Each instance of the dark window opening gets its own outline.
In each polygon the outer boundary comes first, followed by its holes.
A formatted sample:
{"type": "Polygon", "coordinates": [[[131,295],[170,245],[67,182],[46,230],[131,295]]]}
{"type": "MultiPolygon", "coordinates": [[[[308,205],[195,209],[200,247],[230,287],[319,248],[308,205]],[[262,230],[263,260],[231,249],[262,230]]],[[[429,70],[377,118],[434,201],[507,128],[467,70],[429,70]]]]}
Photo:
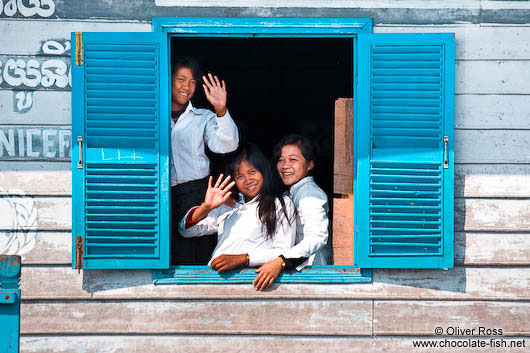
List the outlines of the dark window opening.
{"type": "MultiPolygon", "coordinates": [[[[333,184],[333,158],[334,106],[336,98],[353,96],[353,41],[350,37],[345,39],[325,38],[190,38],[173,37],[171,44],[171,55],[185,55],[193,57],[199,62],[204,73],[212,72],[226,81],[228,90],[228,108],[239,129],[241,142],[249,141],[258,144],[266,155],[271,156],[274,145],[282,137],[289,133],[299,133],[311,138],[317,146],[316,168],[314,173],[315,181],[327,193],[330,204],[330,225],[332,220],[333,184]]],[[[223,157],[209,152],[212,173],[217,174],[224,169],[223,157]]],[[[205,97],[201,86],[198,86],[192,102],[195,106],[211,108],[205,97]]]]}

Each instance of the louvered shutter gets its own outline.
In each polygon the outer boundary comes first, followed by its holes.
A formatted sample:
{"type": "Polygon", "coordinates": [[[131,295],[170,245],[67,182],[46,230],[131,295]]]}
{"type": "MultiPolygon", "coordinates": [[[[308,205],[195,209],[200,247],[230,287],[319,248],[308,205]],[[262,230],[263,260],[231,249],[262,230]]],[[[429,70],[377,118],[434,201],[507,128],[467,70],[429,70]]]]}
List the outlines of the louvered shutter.
{"type": "Polygon", "coordinates": [[[357,88],[358,106],[354,136],[357,159],[356,173],[357,185],[355,192],[355,263],[361,268],[448,268],[453,266],[454,210],[454,171],[453,167],[454,123],[454,34],[360,34],[358,38],[358,84],[357,88]]]}
{"type": "Polygon", "coordinates": [[[167,37],[160,33],[82,33],[82,40],[82,54],[78,51],[81,41],[72,34],[72,43],[77,46],[72,51],[72,98],[73,150],[72,155],[73,193],[73,246],[74,268],[76,260],[76,237],[82,237],[83,259],[83,269],[169,268],[169,162],[168,158],[169,136],[169,73],[167,37]],[[82,62],[75,63],[81,54],[82,62]]]}

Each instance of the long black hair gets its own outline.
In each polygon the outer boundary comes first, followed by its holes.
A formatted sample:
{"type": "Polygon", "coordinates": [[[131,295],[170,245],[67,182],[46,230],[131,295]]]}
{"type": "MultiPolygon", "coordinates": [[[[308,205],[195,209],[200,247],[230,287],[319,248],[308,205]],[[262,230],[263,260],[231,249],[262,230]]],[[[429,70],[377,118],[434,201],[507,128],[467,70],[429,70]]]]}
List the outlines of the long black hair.
{"type": "Polygon", "coordinates": [[[278,199],[281,205],[282,211],[286,219],[290,224],[295,215],[288,216],[282,193],[281,185],[277,173],[273,173],[270,162],[256,145],[251,143],[248,143],[243,145],[235,152],[230,156],[227,162],[227,173],[234,177],[238,169],[241,162],[246,160],[253,165],[256,169],[260,171],[263,177],[263,183],[257,199],[258,205],[258,214],[259,218],[266,230],[266,238],[272,239],[276,230],[277,212],[275,199],[278,199]]]}

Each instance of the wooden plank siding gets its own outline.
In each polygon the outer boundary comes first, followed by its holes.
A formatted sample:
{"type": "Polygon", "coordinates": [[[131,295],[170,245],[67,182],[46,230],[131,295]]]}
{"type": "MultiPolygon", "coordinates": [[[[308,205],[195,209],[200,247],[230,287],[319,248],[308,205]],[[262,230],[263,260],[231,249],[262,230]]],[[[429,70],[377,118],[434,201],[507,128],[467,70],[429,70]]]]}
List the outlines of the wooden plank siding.
{"type": "MultiPolygon", "coordinates": [[[[1,155],[0,168],[0,236],[13,231],[14,218],[23,226],[16,230],[22,262],[21,352],[138,352],[178,350],[184,352],[266,351],[325,352],[427,352],[427,348],[413,348],[414,339],[456,340],[470,337],[436,336],[434,327],[503,328],[503,336],[481,337],[475,332],[471,337],[485,339],[502,338],[509,342],[526,338],[526,347],[482,350],[490,352],[526,352],[530,344],[530,128],[530,7],[522,2],[481,1],[475,0],[441,2],[423,1],[347,1],[315,2],[288,0],[277,7],[256,6],[257,1],[235,1],[227,8],[211,1],[188,1],[180,7],[177,0],[143,0],[122,4],[100,1],[92,2],[55,0],[52,16],[25,16],[18,8],[12,16],[0,11],[0,71],[9,59],[45,61],[57,59],[67,63],[70,31],[151,31],[151,16],[306,17],[374,17],[374,33],[454,32],[456,41],[455,154],[455,268],[448,270],[373,270],[372,283],[320,285],[296,284],[274,285],[270,291],[256,292],[251,285],[153,285],[151,271],[76,271],[71,269],[71,166],[67,159],[1,155]],[[175,6],[156,6],[164,2],[175,6]]],[[[0,88],[0,131],[41,127],[56,129],[71,126],[71,87],[11,86],[3,79],[0,88]]],[[[435,352],[453,352],[456,348],[437,348],[435,352]]],[[[478,349],[458,348],[458,352],[474,352],[478,349]]]]}
{"type": "MultiPolygon", "coordinates": [[[[413,338],[383,337],[295,337],[282,335],[264,336],[211,335],[207,336],[201,335],[161,335],[156,337],[144,336],[137,337],[125,336],[71,336],[67,337],[47,336],[40,335],[36,336],[29,335],[22,338],[21,345],[23,353],[50,352],[59,353],[84,352],[100,352],[102,347],[113,347],[112,352],[121,353],[157,351],[164,351],[169,347],[178,347],[180,352],[184,353],[207,352],[216,352],[220,353],[229,351],[242,352],[255,352],[257,346],[262,353],[273,353],[289,350],[294,351],[315,353],[324,352],[349,352],[354,353],[377,352],[405,353],[416,352],[427,352],[427,348],[413,348],[413,338]]],[[[478,348],[437,348],[436,352],[444,353],[457,351],[464,353],[476,353],[478,348]]],[[[526,339],[526,347],[510,348],[508,352],[519,353],[527,352],[530,339],[526,339]]],[[[521,339],[506,337],[505,340],[509,345],[512,341],[517,343],[521,339]]],[[[422,337],[422,340],[443,340],[436,336],[431,337],[422,337]]],[[[459,340],[459,338],[444,337],[443,339],[451,342],[459,340]]]]}

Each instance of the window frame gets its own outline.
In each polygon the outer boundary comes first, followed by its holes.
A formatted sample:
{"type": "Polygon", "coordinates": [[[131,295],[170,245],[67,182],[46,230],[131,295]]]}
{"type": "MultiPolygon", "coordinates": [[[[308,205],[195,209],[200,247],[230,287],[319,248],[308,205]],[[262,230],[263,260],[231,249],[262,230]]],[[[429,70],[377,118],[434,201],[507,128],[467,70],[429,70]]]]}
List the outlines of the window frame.
{"type": "MultiPolygon", "coordinates": [[[[187,17],[176,18],[172,17],[161,17],[152,19],[153,32],[167,32],[168,48],[172,37],[176,36],[191,37],[225,37],[254,38],[258,37],[275,38],[351,38],[353,42],[353,97],[356,97],[357,63],[357,33],[372,33],[372,18],[215,18],[199,17],[195,18],[187,17]]],[[[153,284],[247,284],[252,282],[256,275],[253,268],[230,271],[219,274],[208,266],[193,266],[175,265],[166,270],[153,270],[153,284]]],[[[341,283],[364,283],[372,281],[372,270],[355,266],[325,265],[327,266],[309,266],[298,272],[283,273],[277,278],[276,283],[320,283],[324,284],[341,283]]],[[[353,98],[353,105],[354,113],[357,108],[357,100],[353,98]]],[[[356,163],[354,163],[354,177],[356,170],[356,163]]],[[[356,156],[354,147],[354,161],[356,156]]],[[[170,49],[167,55],[171,55],[170,49]]]]}

